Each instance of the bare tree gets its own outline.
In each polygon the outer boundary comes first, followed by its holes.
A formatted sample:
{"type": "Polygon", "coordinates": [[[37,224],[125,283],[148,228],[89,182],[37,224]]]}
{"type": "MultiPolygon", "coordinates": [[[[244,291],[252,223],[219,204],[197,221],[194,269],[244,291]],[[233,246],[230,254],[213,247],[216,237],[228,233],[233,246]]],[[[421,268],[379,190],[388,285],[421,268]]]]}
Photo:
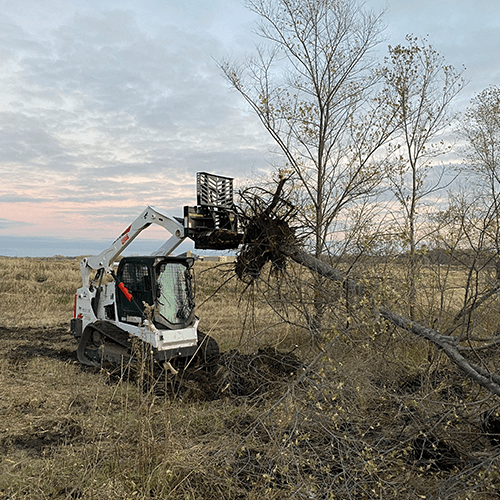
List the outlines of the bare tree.
{"type": "Polygon", "coordinates": [[[461,138],[465,139],[464,162],[460,169],[467,179],[467,184],[451,196],[447,210],[440,215],[446,226],[439,236],[439,244],[444,248],[455,265],[459,265],[464,271],[464,277],[459,286],[455,283],[455,295],[460,298],[461,308],[447,311],[449,319],[442,324],[444,335],[455,335],[463,342],[469,342],[476,353],[477,358],[484,366],[494,370],[488,360],[491,355],[491,349],[498,344],[497,317],[492,313],[498,309],[498,293],[500,289],[500,234],[499,230],[500,216],[499,210],[500,176],[497,159],[500,145],[500,90],[495,87],[490,87],[472,99],[471,105],[461,117],[458,133],[461,138]]]}
{"type": "Polygon", "coordinates": [[[471,105],[462,116],[459,133],[466,141],[464,170],[476,180],[475,199],[474,207],[481,208],[481,217],[485,223],[483,233],[490,251],[494,252],[496,256],[497,279],[500,279],[500,128],[500,87],[491,86],[480,93],[472,99],[471,105]]]}
{"type": "Polygon", "coordinates": [[[256,55],[242,64],[225,61],[221,66],[229,82],[245,99],[276,143],[287,168],[291,170],[296,182],[295,194],[304,231],[311,237],[315,256],[319,257],[327,250],[332,224],[345,207],[371,193],[382,179],[382,172],[371,162],[373,155],[387,139],[393,130],[393,117],[382,111],[382,102],[369,97],[379,76],[372,68],[371,50],[380,43],[383,29],[381,16],[365,11],[357,0],[248,0],[247,6],[259,16],[258,33],[266,44],[257,48],[256,55]]]}
{"type": "Polygon", "coordinates": [[[450,103],[462,89],[465,82],[461,75],[452,66],[448,65],[442,56],[428,44],[425,39],[421,42],[415,37],[407,35],[407,44],[390,47],[383,71],[385,78],[384,98],[397,115],[400,126],[398,138],[390,146],[393,156],[393,168],[388,171],[392,189],[402,209],[403,218],[395,221],[400,227],[399,234],[403,244],[408,249],[409,263],[407,276],[409,311],[410,318],[414,319],[417,296],[417,244],[420,237],[418,223],[421,210],[426,199],[431,195],[444,188],[443,172],[430,174],[434,167],[436,158],[449,150],[449,146],[442,139],[443,133],[450,129],[450,103]]]}
{"type": "MultiPolygon", "coordinates": [[[[257,31],[265,44],[256,48],[256,55],[241,64],[225,61],[221,67],[230,84],[242,95],[277,145],[281,168],[291,173],[294,184],[293,200],[297,208],[296,219],[301,225],[301,236],[317,258],[328,252],[335,223],[340,220],[345,209],[374,194],[385,176],[374,160],[374,156],[395,129],[395,114],[393,108],[387,113],[386,103],[376,97],[375,90],[381,76],[375,69],[372,51],[381,42],[383,29],[381,15],[366,11],[359,0],[247,0],[247,6],[259,16],[257,31]]],[[[313,338],[322,337],[324,303],[321,290],[324,280],[318,276],[315,285],[314,312],[310,316],[309,328],[313,338]]]]}

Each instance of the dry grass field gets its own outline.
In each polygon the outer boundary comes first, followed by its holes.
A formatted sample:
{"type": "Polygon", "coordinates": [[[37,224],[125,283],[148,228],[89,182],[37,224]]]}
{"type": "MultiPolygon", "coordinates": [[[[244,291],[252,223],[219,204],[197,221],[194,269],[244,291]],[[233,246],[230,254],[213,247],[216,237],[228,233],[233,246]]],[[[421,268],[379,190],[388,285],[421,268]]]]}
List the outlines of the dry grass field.
{"type": "MultiPolygon", "coordinates": [[[[196,263],[196,299],[202,330],[218,340],[222,354],[209,368],[151,381],[145,367],[124,367],[115,371],[80,366],[76,358],[76,344],[69,332],[74,292],[80,285],[79,260],[0,258],[0,499],[278,499],[419,498],[484,500],[498,498],[500,483],[498,436],[487,435],[482,427],[486,412],[496,412],[498,401],[470,381],[440,353],[421,340],[368,320],[340,331],[332,321],[355,323],[349,310],[333,307],[331,331],[323,350],[313,345],[299,323],[302,294],[292,269],[287,282],[276,280],[275,287],[259,290],[230,279],[230,269],[196,263]]],[[[447,300],[452,311],[459,307],[461,274],[450,275],[446,294],[433,284],[422,295],[422,307],[433,315],[447,300]]],[[[429,272],[424,278],[431,284],[437,272],[429,272]]],[[[483,361],[496,364],[495,352],[483,361]]],[[[332,298],[337,292],[332,288],[323,291],[332,298]]],[[[482,324],[494,324],[497,313],[482,324]]],[[[448,317],[437,315],[435,320],[445,323],[448,317]]]]}

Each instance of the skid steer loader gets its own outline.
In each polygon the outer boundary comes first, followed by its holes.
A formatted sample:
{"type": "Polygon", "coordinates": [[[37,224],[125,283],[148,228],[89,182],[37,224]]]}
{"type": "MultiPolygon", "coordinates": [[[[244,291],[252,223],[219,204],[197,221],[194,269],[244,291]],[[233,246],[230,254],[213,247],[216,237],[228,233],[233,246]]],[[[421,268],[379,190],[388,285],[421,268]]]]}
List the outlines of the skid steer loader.
{"type": "Polygon", "coordinates": [[[146,345],[156,361],[165,362],[175,359],[185,360],[197,356],[205,360],[219,352],[215,340],[197,330],[199,321],[195,313],[192,280],[193,258],[172,256],[173,251],[188,237],[194,241],[196,249],[214,249],[219,250],[236,249],[240,244],[242,235],[238,231],[238,220],[233,201],[233,179],[201,172],[197,174],[197,206],[184,206],[184,218],[173,217],[149,205],[126,230],[106,249],[97,255],[84,258],[81,262],[82,287],[76,291],[74,309],[74,317],[71,321],[71,332],[78,341],[77,358],[83,365],[98,366],[106,362],[116,364],[130,361],[134,356],[132,347],[134,339],[146,345]],[[129,256],[121,258],[115,270],[116,260],[140,233],[153,224],[160,225],[172,235],[156,252],[148,256],[129,256]],[[112,280],[102,280],[107,273],[112,280]]]}

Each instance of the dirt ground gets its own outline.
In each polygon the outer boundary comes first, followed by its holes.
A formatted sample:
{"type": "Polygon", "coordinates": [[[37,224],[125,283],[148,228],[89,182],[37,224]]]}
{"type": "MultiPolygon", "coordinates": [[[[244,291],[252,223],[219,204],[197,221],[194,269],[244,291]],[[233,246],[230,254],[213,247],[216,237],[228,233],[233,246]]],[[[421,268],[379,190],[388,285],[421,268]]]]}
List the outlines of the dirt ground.
{"type": "Polygon", "coordinates": [[[76,344],[74,337],[69,333],[69,328],[62,327],[40,328],[34,328],[30,327],[20,328],[12,328],[0,327],[0,351],[2,354],[2,358],[7,360],[11,366],[17,366],[25,364],[28,360],[38,357],[43,357],[51,359],[56,359],[63,362],[77,362],[76,352],[75,348],[76,344]]]}
{"type": "MultiPolygon", "coordinates": [[[[80,366],[76,354],[76,341],[66,328],[62,326],[49,328],[12,328],[0,327],[0,348],[2,391],[0,398],[0,414],[9,425],[0,429],[0,451],[6,456],[20,450],[28,454],[42,455],[60,444],[65,446],[81,439],[82,429],[69,415],[90,410],[93,403],[89,397],[91,392],[81,387],[80,383],[87,377],[91,387],[98,381],[113,385],[124,375],[119,370],[103,369],[80,366]],[[57,383],[62,379],[66,379],[64,384],[57,383]]],[[[293,353],[282,353],[269,349],[262,349],[253,354],[240,354],[236,349],[223,353],[207,366],[189,369],[174,380],[170,377],[168,397],[180,398],[188,404],[195,401],[213,401],[221,398],[256,397],[262,394],[269,398],[272,393],[284,388],[301,371],[301,365],[293,353]]],[[[157,394],[165,395],[165,386],[162,381],[155,389],[157,394]]],[[[129,380],[133,383],[137,380],[137,373],[128,373],[129,380]]]]}
{"type": "Polygon", "coordinates": [[[419,498],[487,500],[497,498],[500,485],[500,418],[496,400],[467,379],[438,352],[398,331],[354,333],[349,337],[335,336],[330,350],[306,351],[301,338],[292,328],[282,328],[264,305],[255,301],[255,308],[242,313],[235,285],[213,296],[225,276],[220,269],[202,269],[197,278],[197,301],[204,331],[217,339],[222,353],[207,366],[195,366],[178,374],[151,372],[144,367],[83,367],[76,359],[76,342],[68,330],[73,308],[73,295],[81,280],[77,261],[0,259],[0,296],[3,305],[0,326],[0,500],[37,499],[64,500],[78,498],[100,500],[137,499],[208,500],[397,498],[412,500],[419,498]],[[244,322],[251,315],[253,324],[244,322]]]}

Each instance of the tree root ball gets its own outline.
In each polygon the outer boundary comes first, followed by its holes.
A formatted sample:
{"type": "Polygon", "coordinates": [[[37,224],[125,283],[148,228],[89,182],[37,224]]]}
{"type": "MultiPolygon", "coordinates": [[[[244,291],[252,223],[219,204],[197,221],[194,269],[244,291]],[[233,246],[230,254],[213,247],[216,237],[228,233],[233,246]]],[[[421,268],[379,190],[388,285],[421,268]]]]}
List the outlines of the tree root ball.
{"type": "Polygon", "coordinates": [[[252,217],[246,225],[243,238],[243,243],[235,264],[235,272],[239,279],[246,281],[252,281],[260,276],[261,271],[268,261],[270,262],[274,270],[283,271],[286,266],[286,259],[283,254],[281,249],[295,244],[295,232],[288,224],[286,220],[280,218],[275,215],[271,217],[265,212],[252,217]]]}

